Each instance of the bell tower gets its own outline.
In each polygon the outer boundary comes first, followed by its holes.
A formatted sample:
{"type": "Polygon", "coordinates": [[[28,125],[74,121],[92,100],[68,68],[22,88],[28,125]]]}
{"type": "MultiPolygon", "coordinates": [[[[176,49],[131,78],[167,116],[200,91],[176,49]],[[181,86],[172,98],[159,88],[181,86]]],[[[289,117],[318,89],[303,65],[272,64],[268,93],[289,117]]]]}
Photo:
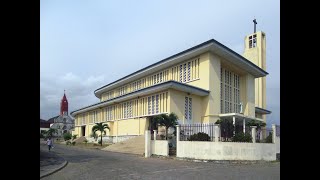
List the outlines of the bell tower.
{"type": "MultiPolygon", "coordinates": [[[[255,18],[253,21],[254,25],[254,31],[253,33],[246,36],[245,37],[245,48],[243,56],[249,60],[262,69],[266,71],[266,36],[264,32],[260,31],[256,32],[256,26],[257,22],[255,18]]],[[[266,77],[255,78],[255,107],[266,109],[266,77]]],[[[260,118],[262,118],[266,123],[266,115],[262,114],[260,118]]]]}
{"type": "Polygon", "coordinates": [[[65,90],[64,89],[64,94],[60,104],[60,115],[68,115],[68,101],[65,94],[65,90]]]}

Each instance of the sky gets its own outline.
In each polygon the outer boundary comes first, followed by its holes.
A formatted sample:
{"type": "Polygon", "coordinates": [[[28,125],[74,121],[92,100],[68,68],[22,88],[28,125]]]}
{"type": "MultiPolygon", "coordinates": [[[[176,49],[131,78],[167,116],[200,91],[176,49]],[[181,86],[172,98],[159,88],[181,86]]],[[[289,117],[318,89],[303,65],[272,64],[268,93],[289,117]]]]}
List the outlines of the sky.
{"type": "Polygon", "coordinates": [[[188,0],[138,0],[134,1],[130,0],[97,0],[93,1],[85,0],[40,0],[40,118],[46,120],[59,114],[60,103],[65,89],[69,105],[69,112],[99,102],[99,99],[94,96],[94,90],[147,66],[175,54],[197,45],[210,39],[214,39],[242,55],[244,50],[244,36],[253,33],[253,18],[257,19],[257,31],[266,32],[267,60],[267,109],[273,112],[267,118],[267,125],[274,123],[280,124],[280,0],[263,0],[259,1],[249,0],[231,0],[227,1],[203,0],[192,1],[188,0]]]}

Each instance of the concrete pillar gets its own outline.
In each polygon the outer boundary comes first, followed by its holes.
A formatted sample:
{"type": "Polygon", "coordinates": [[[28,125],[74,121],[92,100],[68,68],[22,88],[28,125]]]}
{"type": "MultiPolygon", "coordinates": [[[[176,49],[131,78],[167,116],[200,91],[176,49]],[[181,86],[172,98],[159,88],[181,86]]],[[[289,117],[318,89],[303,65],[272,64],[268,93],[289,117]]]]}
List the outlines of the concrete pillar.
{"type": "Polygon", "coordinates": [[[157,134],[157,130],[153,130],[154,132],[154,140],[156,140],[157,134]]]}
{"type": "Polygon", "coordinates": [[[176,139],[177,137],[176,142],[176,155],[178,158],[179,154],[179,149],[177,148],[179,148],[180,134],[180,126],[178,125],[176,125],[176,139]]]}
{"type": "Polygon", "coordinates": [[[243,120],[243,132],[245,135],[245,117],[243,120]]]}
{"type": "Polygon", "coordinates": [[[217,124],[215,126],[215,142],[219,142],[220,132],[220,126],[221,125],[217,124]]]}
{"type": "Polygon", "coordinates": [[[234,126],[233,136],[235,136],[235,127],[236,129],[235,122],[235,116],[233,116],[233,128],[234,126]]]}
{"type": "Polygon", "coordinates": [[[150,130],[146,130],[145,133],[145,157],[150,157],[151,155],[151,135],[150,130]]]}
{"type": "Polygon", "coordinates": [[[177,142],[180,141],[180,129],[179,125],[176,125],[176,133],[177,141],[176,139],[177,142]]]}
{"type": "Polygon", "coordinates": [[[252,142],[255,143],[256,143],[256,130],[257,126],[251,126],[252,130],[252,142]]]}
{"type": "Polygon", "coordinates": [[[272,124],[272,132],[273,130],[272,135],[272,143],[275,143],[276,135],[276,125],[274,124],[272,124]]]}

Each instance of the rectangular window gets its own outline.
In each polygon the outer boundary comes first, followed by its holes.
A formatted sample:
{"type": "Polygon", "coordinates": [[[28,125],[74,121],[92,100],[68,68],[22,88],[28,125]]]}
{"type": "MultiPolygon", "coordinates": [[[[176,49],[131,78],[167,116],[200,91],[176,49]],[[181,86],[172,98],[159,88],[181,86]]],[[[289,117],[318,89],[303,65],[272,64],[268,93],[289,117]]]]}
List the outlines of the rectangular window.
{"type": "Polygon", "coordinates": [[[185,120],[189,123],[191,123],[192,119],[192,98],[188,97],[185,97],[185,120]]]}
{"type": "Polygon", "coordinates": [[[180,74],[179,79],[180,82],[182,82],[182,65],[180,65],[180,69],[179,74],[180,74]]]}
{"type": "Polygon", "coordinates": [[[148,114],[151,114],[151,97],[148,97],[148,114]]]}
{"type": "Polygon", "coordinates": [[[189,98],[189,104],[188,117],[189,121],[193,120],[192,119],[192,98],[189,98]]]}
{"type": "Polygon", "coordinates": [[[132,113],[133,115],[132,110],[132,101],[131,101],[129,102],[128,103],[128,117],[132,117],[133,116],[132,113]]]}
{"type": "Polygon", "coordinates": [[[186,64],[184,64],[183,75],[183,82],[186,82],[186,64]]]}
{"type": "Polygon", "coordinates": [[[156,106],[155,104],[156,108],[156,113],[159,113],[159,95],[156,95],[156,106]]]}
{"type": "Polygon", "coordinates": [[[123,118],[127,118],[127,103],[123,103],[123,118]]]}
{"type": "Polygon", "coordinates": [[[155,98],[156,97],[152,96],[152,114],[156,113],[155,112],[155,108],[154,110],[155,104],[155,98]]]}
{"type": "Polygon", "coordinates": [[[96,123],[97,121],[97,111],[94,111],[93,114],[93,122],[96,123]]]}
{"type": "Polygon", "coordinates": [[[221,113],[239,113],[240,98],[239,93],[240,95],[239,80],[239,75],[226,69],[222,68],[221,69],[220,76],[221,81],[220,86],[221,84],[220,91],[221,89],[220,96],[221,100],[220,101],[221,109],[220,107],[221,113]]]}
{"type": "Polygon", "coordinates": [[[192,63],[188,62],[188,79],[186,80],[190,81],[191,77],[191,71],[190,73],[191,69],[191,64],[192,63]]]}

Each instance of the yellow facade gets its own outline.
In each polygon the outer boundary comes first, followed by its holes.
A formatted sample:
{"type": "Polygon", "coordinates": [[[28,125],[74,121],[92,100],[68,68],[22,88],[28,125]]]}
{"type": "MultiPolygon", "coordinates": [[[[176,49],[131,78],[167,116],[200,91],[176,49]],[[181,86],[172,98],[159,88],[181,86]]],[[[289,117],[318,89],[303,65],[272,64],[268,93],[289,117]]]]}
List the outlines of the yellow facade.
{"type": "MultiPolygon", "coordinates": [[[[131,78],[134,80],[120,84],[108,87],[96,96],[100,99],[100,103],[113,102],[105,106],[89,107],[73,112],[75,119],[76,128],[73,134],[82,135],[85,129],[85,136],[89,136],[94,123],[99,122],[109,123],[110,131],[107,131],[107,135],[112,137],[131,135],[143,135],[145,131],[149,128],[149,117],[163,113],[167,114],[172,112],[177,115],[180,123],[212,123],[219,119],[219,115],[229,113],[241,113],[248,117],[256,117],[255,112],[255,107],[257,104],[257,97],[255,97],[255,92],[257,80],[256,76],[248,72],[245,68],[239,67],[227,58],[217,54],[213,51],[208,50],[176,63],[172,59],[171,65],[156,71],[150,70],[144,70],[145,76],[138,78],[131,78]],[[179,90],[172,87],[165,87],[161,85],[167,82],[176,82],[181,87],[179,90]],[[207,95],[192,93],[190,89],[193,89],[209,93],[207,95]],[[239,105],[242,102],[243,112],[240,112],[239,105]],[[131,97],[124,100],[120,100],[126,96],[131,97]],[[152,87],[158,87],[151,90],[152,87]],[[134,95],[139,93],[141,95],[134,95]]],[[[248,57],[254,56],[256,52],[248,53],[248,57]]]]}

